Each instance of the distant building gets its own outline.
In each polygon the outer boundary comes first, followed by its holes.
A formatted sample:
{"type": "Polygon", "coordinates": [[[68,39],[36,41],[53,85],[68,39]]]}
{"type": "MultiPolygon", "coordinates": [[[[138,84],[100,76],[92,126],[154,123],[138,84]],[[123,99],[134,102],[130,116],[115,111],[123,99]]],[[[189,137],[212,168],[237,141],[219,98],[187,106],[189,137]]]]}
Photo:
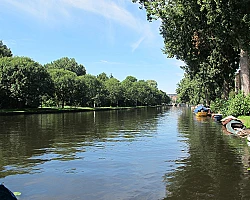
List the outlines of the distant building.
{"type": "Polygon", "coordinates": [[[177,101],[177,97],[178,99],[177,94],[167,94],[171,99],[172,103],[176,103],[177,101]]]}

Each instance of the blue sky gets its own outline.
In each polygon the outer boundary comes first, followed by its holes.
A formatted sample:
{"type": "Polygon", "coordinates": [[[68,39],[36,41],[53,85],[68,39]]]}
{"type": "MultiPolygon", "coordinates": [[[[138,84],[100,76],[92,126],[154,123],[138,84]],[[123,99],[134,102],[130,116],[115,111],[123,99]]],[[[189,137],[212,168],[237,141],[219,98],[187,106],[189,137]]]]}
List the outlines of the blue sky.
{"type": "Polygon", "coordinates": [[[48,63],[63,57],[75,58],[78,63],[84,65],[88,74],[97,75],[104,72],[108,75],[112,74],[116,78],[122,81],[128,76],[133,76],[140,80],[155,80],[158,84],[158,88],[168,93],[175,93],[176,85],[183,77],[183,72],[180,68],[183,63],[175,59],[170,59],[162,53],[161,48],[163,48],[163,40],[159,33],[160,21],[155,21],[151,23],[146,20],[146,14],[144,10],[140,10],[138,4],[132,3],[132,0],[0,0],[0,22],[1,26],[0,33],[0,38],[11,50],[14,55],[19,56],[27,56],[42,64],[48,63]]]}

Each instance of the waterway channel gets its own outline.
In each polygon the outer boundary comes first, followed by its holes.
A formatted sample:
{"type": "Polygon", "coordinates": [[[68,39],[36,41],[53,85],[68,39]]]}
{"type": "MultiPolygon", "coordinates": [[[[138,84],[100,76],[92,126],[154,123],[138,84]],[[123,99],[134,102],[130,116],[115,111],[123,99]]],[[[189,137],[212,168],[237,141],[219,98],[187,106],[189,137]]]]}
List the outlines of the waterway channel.
{"type": "Polygon", "coordinates": [[[163,107],[161,108],[149,108],[126,110],[88,112],[74,113],[46,114],[21,115],[13,116],[0,116],[0,179],[10,190],[21,192],[20,200],[158,200],[215,199],[219,200],[240,199],[250,199],[250,175],[248,171],[249,165],[250,149],[244,139],[235,138],[224,133],[221,125],[208,118],[197,119],[189,108],[163,107]]]}

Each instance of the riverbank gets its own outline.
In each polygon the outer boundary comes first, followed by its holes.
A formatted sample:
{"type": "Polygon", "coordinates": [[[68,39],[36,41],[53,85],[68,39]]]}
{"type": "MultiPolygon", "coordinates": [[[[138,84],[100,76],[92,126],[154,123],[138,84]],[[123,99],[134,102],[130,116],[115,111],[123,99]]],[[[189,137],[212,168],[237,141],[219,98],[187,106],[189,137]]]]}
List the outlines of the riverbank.
{"type": "MultiPolygon", "coordinates": [[[[119,110],[130,109],[146,108],[147,106],[128,107],[94,107],[96,108],[88,107],[71,107],[67,106],[63,108],[53,107],[34,108],[16,109],[4,109],[0,110],[0,116],[11,115],[20,115],[35,114],[39,114],[58,113],[63,113],[78,112],[97,111],[119,110]]],[[[155,107],[159,107],[157,106],[152,106],[155,107]]]]}
{"type": "Polygon", "coordinates": [[[246,128],[250,129],[250,116],[239,116],[238,119],[240,119],[246,127],[246,128]]]}

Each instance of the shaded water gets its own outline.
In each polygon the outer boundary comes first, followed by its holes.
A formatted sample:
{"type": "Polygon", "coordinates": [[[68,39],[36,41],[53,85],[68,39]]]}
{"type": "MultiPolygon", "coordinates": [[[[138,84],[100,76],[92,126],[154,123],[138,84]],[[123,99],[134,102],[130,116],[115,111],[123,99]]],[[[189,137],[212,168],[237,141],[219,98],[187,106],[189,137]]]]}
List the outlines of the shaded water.
{"type": "Polygon", "coordinates": [[[149,108],[135,110],[90,112],[57,114],[44,114],[21,116],[0,116],[0,182],[4,182],[7,187],[13,191],[18,191],[23,194],[18,199],[25,200],[75,200],[79,199],[88,200],[124,200],[189,199],[250,199],[250,176],[247,171],[249,163],[249,148],[244,140],[232,137],[224,134],[220,125],[208,118],[202,119],[196,119],[188,108],[149,108]]]}

